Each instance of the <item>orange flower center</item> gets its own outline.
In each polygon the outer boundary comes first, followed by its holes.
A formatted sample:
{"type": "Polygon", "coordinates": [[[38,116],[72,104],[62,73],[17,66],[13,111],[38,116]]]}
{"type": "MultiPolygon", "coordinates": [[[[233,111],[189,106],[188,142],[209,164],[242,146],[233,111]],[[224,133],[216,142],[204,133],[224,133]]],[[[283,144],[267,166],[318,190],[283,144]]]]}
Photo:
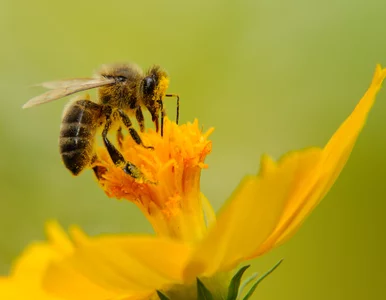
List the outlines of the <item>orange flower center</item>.
{"type": "Polygon", "coordinates": [[[164,126],[164,136],[150,129],[141,135],[144,145],[155,147],[151,150],[136,144],[130,136],[126,137],[123,142],[121,151],[126,160],[134,164],[143,173],[143,178],[135,179],[123,171],[120,167],[116,167],[113,163],[104,147],[98,149],[99,158],[98,165],[102,165],[107,170],[100,178],[99,183],[107,195],[119,199],[126,199],[136,204],[145,215],[152,225],[156,233],[160,235],[165,235],[179,240],[194,241],[201,239],[206,230],[206,225],[201,201],[200,188],[200,179],[201,169],[208,167],[204,162],[206,155],[211,152],[212,144],[207,138],[212,133],[213,128],[204,133],[199,127],[197,119],[192,123],[183,124],[179,126],[165,117],[164,126]]]}

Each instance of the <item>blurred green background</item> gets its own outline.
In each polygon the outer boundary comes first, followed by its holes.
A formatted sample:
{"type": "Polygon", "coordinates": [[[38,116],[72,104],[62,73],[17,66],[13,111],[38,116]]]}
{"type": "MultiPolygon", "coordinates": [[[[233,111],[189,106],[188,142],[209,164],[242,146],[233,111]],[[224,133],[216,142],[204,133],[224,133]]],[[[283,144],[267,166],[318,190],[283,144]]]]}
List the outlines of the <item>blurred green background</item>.
{"type": "MultiPolygon", "coordinates": [[[[167,69],[171,77],[170,91],[181,94],[181,121],[186,122],[198,117],[205,128],[215,127],[213,152],[208,161],[210,167],[202,175],[202,189],[217,210],[243,176],[257,171],[261,153],[266,152],[278,157],[287,151],[313,145],[322,146],[354,107],[369,85],[376,63],[386,64],[386,2],[379,0],[312,1],[306,0],[284,1],[104,1],[20,1],[2,0],[0,4],[0,81],[1,101],[0,118],[1,154],[0,167],[1,196],[0,207],[0,272],[6,274],[12,261],[29,242],[44,238],[43,227],[46,219],[58,219],[62,225],[79,224],[90,234],[106,232],[151,232],[151,228],[134,205],[109,199],[97,188],[90,170],[74,179],[61,163],[57,144],[61,114],[66,99],[28,110],[21,110],[22,104],[43,90],[27,86],[44,81],[72,77],[88,77],[102,62],[133,61],[146,68],[156,62],[167,69]]],[[[279,269],[259,287],[255,299],[380,299],[385,297],[386,253],[386,89],[381,93],[346,168],[329,194],[291,241],[267,255],[253,261],[254,271],[265,271],[282,257],[286,259],[279,269]]],[[[174,100],[167,104],[170,115],[174,115],[174,100]]]]}

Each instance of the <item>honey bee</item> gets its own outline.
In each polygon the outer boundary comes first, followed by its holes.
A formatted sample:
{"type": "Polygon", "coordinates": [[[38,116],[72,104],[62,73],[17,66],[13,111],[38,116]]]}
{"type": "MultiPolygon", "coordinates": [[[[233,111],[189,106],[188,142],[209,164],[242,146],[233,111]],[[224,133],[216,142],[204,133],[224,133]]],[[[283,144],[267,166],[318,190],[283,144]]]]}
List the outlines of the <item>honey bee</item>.
{"type": "Polygon", "coordinates": [[[102,140],[111,158],[115,165],[122,168],[124,172],[137,179],[143,178],[142,172],[133,164],[126,160],[120,152],[107,137],[110,130],[117,128],[117,136],[118,144],[121,145],[123,138],[122,125],[126,127],[130,135],[137,144],[150,149],[154,147],[144,145],[140,136],[133,126],[130,117],[135,116],[141,132],[145,131],[144,119],[142,108],[146,108],[150,113],[158,133],[161,127],[161,137],[163,133],[163,120],[166,113],[163,104],[163,97],[177,97],[177,109],[176,120],[178,124],[179,112],[179,96],[175,94],[167,94],[169,79],[167,73],[158,66],[153,66],[145,73],[135,64],[106,64],[101,67],[93,78],[78,78],[41,83],[42,86],[50,90],[29,100],[22,108],[27,108],[56,100],[81,91],[97,88],[97,102],[91,101],[87,95],[70,102],[64,110],[61,124],[59,142],[61,157],[66,167],[73,175],[77,175],[86,168],[92,166],[98,179],[103,172],[101,168],[95,165],[97,158],[95,147],[96,133],[102,128],[102,140]]]}

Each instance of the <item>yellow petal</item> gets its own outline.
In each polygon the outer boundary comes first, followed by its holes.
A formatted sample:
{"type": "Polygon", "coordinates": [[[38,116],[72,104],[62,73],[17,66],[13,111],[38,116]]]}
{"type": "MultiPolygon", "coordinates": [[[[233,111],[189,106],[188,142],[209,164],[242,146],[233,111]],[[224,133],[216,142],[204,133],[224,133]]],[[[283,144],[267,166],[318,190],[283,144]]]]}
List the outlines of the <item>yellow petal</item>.
{"type": "Polygon", "coordinates": [[[300,188],[297,179],[304,168],[313,168],[320,161],[321,149],[307,149],[302,151],[289,154],[283,157],[277,165],[267,156],[263,156],[262,161],[263,171],[257,176],[246,176],[220,213],[216,225],[211,228],[208,234],[197,247],[184,273],[185,279],[189,281],[198,275],[210,276],[219,271],[225,271],[231,269],[247,256],[251,255],[267,238],[275,228],[287,202],[288,198],[294,188],[300,188]]]}
{"type": "Polygon", "coordinates": [[[58,222],[54,220],[53,220],[46,222],[45,229],[46,235],[51,244],[58,252],[59,253],[63,253],[61,254],[65,255],[72,252],[74,247],[68,236],[61,226],[60,226],[58,222]]]}
{"type": "Polygon", "coordinates": [[[11,271],[12,277],[18,279],[26,279],[30,282],[36,282],[36,286],[40,285],[41,278],[50,262],[61,258],[65,255],[71,252],[73,247],[65,233],[56,221],[51,221],[46,223],[46,232],[50,242],[36,242],[26,247],[26,248],[18,259],[14,263],[11,271]]]}
{"type": "Polygon", "coordinates": [[[90,241],[90,239],[81,228],[75,225],[73,225],[69,227],[69,233],[73,242],[76,246],[79,246],[84,245],[90,241]]]}
{"type": "Polygon", "coordinates": [[[13,278],[35,282],[36,286],[40,285],[41,279],[49,263],[53,260],[60,258],[60,256],[51,246],[46,243],[35,243],[30,245],[25,249],[20,257],[16,261],[13,266],[11,273],[13,278]]]}
{"type": "Polygon", "coordinates": [[[314,198],[320,194],[320,183],[319,185],[320,174],[323,164],[323,153],[322,149],[317,148],[313,148],[306,151],[291,152],[283,156],[289,159],[296,159],[300,162],[297,171],[294,175],[292,185],[287,196],[285,207],[275,229],[269,237],[257,248],[250,254],[245,257],[250,258],[263,254],[272,248],[275,244],[277,240],[282,234],[292,223],[294,219],[305,204],[306,205],[312,202],[314,198]]]}
{"type": "Polygon", "coordinates": [[[383,81],[386,76],[386,69],[382,69],[378,64],[371,85],[354,110],[335,133],[327,144],[323,150],[322,160],[318,168],[304,172],[303,177],[313,178],[305,183],[302,189],[293,194],[289,199],[288,204],[275,231],[260,248],[256,252],[254,256],[260,255],[268,251],[275,246],[281,244],[287,240],[294,234],[305,219],[319,203],[334,183],[345,165],[354,146],[358,136],[364,125],[368,114],[375,101],[375,97],[380,88],[383,81]]]}
{"type": "Polygon", "coordinates": [[[264,154],[261,159],[260,166],[259,176],[264,176],[264,174],[271,172],[277,167],[276,163],[271,157],[266,154],[264,154]]]}
{"type": "Polygon", "coordinates": [[[33,286],[27,282],[21,282],[13,279],[5,278],[0,278],[0,299],[9,300],[22,300],[26,299],[43,300],[64,300],[47,294],[41,289],[37,286],[33,286]]]}
{"type": "Polygon", "coordinates": [[[58,295],[74,299],[84,299],[85,294],[94,296],[90,297],[95,300],[123,296],[148,294],[168,284],[182,282],[182,270],[190,253],[190,249],[184,244],[164,238],[141,236],[118,236],[114,237],[102,237],[90,240],[85,244],[78,247],[72,255],[60,262],[52,264],[45,277],[44,284],[47,289],[58,295]],[[83,289],[81,296],[79,292],[79,288],[83,289]],[[99,294],[102,289],[104,293],[99,294]]]}
{"type": "Polygon", "coordinates": [[[204,213],[205,218],[207,227],[209,227],[213,225],[216,221],[216,215],[214,210],[209,201],[204,194],[201,193],[200,195],[201,199],[201,202],[204,213]]]}
{"type": "Polygon", "coordinates": [[[0,281],[0,299],[40,299],[49,300],[58,299],[46,293],[42,288],[42,279],[49,264],[55,261],[63,258],[63,256],[71,252],[72,245],[67,236],[56,222],[48,222],[46,227],[49,240],[48,242],[36,242],[28,246],[14,263],[9,277],[3,277],[0,281]]]}

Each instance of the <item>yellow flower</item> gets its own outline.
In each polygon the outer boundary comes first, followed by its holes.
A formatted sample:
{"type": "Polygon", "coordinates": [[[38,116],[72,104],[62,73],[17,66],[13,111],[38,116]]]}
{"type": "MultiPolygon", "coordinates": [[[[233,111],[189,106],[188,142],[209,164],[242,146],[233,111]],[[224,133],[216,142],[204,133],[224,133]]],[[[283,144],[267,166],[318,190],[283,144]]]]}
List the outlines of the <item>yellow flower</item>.
{"type": "MultiPolygon", "coordinates": [[[[288,153],[276,162],[267,155],[262,156],[259,174],[245,177],[216,217],[208,201],[200,192],[200,171],[205,168],[204,159],[211,149],[211,142],[207,140],[211,130],[202,134],[197,121],[180,126],[166,119],[163,138],[151,130],[143,134],[144,144],[154,146],[154,151],[136,145],[130,138],[125,139],[122,149],[123,155],[139,168],[143,174],[143,178],[135,180],[113,165],[104,149],[100,150],[100,185],[110,197],[129,200],[137,205],[152,224],[157,235],[112,235],[89,238],[78,230],[72,233],[74,246],[64,255],[52,259],[44,272],[43,285],[46,290],[65,299],[158,299],[155,293],[158,289],[169,296],[178,295],[176,299],[193,299],[195,291],[191,293],[194,280],[200,278],[217,299],[226,295],[230,274],[240,263],[263,254],[286,241],[294,234],[305,219],[327,193],[344,167],[386,75],[386,69],[377,66],[371,85],[354,110],[335,133],[324,148],[314,147],[288,153]]],[[[41,285],[41,275],[37,284],[41,285]]]]}
{"type": "Polygon", "coordinates": [[[0,277],[0,299],[14,300],[25,299],[58,300],[61,298],[50,295],[43,290],[42,285],[43,276],[49,264],[55,261],[59,261],[73,252],[73,245],[56,222],[47,222],[47,236],[49,241],[45,242],[37,242],[30,245],[24,250],[20,258],[14,264],[11,271],[11,275],[7,277],[0,277]]]}

